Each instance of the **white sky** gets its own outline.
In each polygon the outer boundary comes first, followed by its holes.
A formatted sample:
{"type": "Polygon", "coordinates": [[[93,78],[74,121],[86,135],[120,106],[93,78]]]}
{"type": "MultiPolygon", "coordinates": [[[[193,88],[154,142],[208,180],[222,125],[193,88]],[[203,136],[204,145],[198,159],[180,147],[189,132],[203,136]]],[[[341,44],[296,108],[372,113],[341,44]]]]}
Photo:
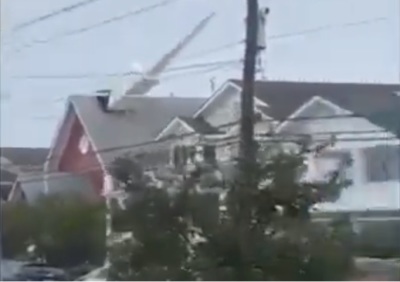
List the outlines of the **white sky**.
{"type": "MultiPolygon", "coordinates": [[[[198,21],[214,10],[218,15],[207,28],[176,61],[175,65],[180,65],[237,59],[243,57],[243,46],[238,46],[192,60],[183,59],[189,55],[239,40],[244,37],[245,0],[181,0],[148,13],[83,33],[45,44],[39,44],[20,53],[15,51],[20,46],[33,40],[44,39],[60,33],[92,24],[159,1],[155,0],[101,0],[89,6],[30,27],[19,33],[11,33],[11,28],[17,24],[80,1],[76,0],[1,0],[1,89],[0,136],[1,146],[45,147],[49,145],[64,109],[65,97],[71,94],[90,94],[98,89],[110,87],[113,83],[110,78],[73,79],[18,79],[14,76],[37,75],[52,75],[97,73],[102,74],[128,71],[135,63],[148,68],[196,25],[198,21]]],[[[270,40],[266,56],[268,79],[275,80],[335,81],[399,83],[400,79],[400,0],[260,0],[260,6],[268,5],[271,9],[267,31],[270,36],[288,33],[294,33],[324,26],[334,27],[318,32],[270,40]],[[368,24],[353,26],[343,26],[345,23],[373,20],[368,24]]],[[[187,73],[166,79],[154,91],[154,95],[167,95],[172,92],[179,96],[210,96],[210,78],[215,77],[218,86],[227,78],[241,76],[241,69],[239,65],[211,72],[192,75],[187,73]]]]}

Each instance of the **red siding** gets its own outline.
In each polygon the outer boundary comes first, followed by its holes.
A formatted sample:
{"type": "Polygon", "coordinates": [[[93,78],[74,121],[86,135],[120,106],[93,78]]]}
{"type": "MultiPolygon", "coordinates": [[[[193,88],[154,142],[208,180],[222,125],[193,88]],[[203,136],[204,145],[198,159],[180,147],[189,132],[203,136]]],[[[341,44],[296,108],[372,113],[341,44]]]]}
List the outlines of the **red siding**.
{"type": "Polygon", "coordinates": [[[93,147],[90,143],[89,149],[86,154],[82,154],[79,148],[80,137],[84,134],[84,129],[79,119],[75,115],[73,123],[65,148],[63,152],[58,166],[58,170],[64,172],[81,173],[88,176],[92,182],[93,186],[98,192],[100,194],[102,190],[103,182],[103,171],[99,161],[96,155],[93,150],[93,147]]]}

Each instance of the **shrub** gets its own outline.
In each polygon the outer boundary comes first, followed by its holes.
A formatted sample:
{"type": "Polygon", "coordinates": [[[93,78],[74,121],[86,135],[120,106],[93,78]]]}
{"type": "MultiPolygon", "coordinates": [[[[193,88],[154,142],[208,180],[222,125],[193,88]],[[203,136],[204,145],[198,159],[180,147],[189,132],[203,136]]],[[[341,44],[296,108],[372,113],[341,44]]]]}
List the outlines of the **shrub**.
{"type": "Polygon", "coordinates": [[[141,167],[133,159],[129,165],[121,168],[124,173],[115,173],[124,177],[120,179],[120,186],[136,201],[126,211],[125,222],[134,236],[134,240],[112,246],[111,266],[109,279],[116,280],[306,280],[332,280],[345,279],[353,269],[352,250],[352,234],[348,224],[338,224],[328,227],[311,223],[310,208],[317,203],[337,198],[343,185],[339,173],[332,173],[332,177],[325,182],[312,183],[299,181],[299,172],[304,167],[302,153],[296,155],[277,152],[261,165],[242,167],[248,182],[241,178],[226,183],[225,190],[227,196],[220,202],[215,202],[215,196],[209,196],[198,192],[213,187],[204,187],[201,181],[202,171],[200,166],[196,171],[182,177],[182,181],[176,185],[174,194],[156,188],[150,181],[143,181],[144,176],[136,173],[141,169],[134,169],[130,177],[126,176],[126,167],[141,167]]]}
{"type": "Polygon", "coordinates": [[[398,221],[367,221],[359,223],[360,229],[358,234],[356,238],[356,254],[359,256],[379,258],[400,258],[400,220],[398,221]]]}
{"type": "Polygon", "coordinates": [[[89,203],[78,198],[69,198],[49,197],[41,199],[38,203],[33,206],[29,206],[24,204],[11,204],[3,208],[2,219],[2,235],[4,250],[4,255],[11,258],[19,257],[37,259],[42,259],[51,265],[63,267],[70,267],[85,263],[102,264],[105,256],[105,217],[103,205],[98,203],[89,203]],[[27,254],[27,248],[30,245],[35,246],[34,254],[27,254]]]}

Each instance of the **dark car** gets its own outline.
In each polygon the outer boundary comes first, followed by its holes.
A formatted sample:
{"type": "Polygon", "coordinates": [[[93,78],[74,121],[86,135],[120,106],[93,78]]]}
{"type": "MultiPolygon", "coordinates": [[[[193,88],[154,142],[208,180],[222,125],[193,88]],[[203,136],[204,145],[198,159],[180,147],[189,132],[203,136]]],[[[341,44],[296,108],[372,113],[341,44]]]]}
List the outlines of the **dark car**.
{"type": "Polygon", "coordinates": [[[20,269],[16,275],[16,280],[27,281],[69,281],[67,274],[61,269],[52,267],[47,265],[43,263],[25,263],[20,269]]]}

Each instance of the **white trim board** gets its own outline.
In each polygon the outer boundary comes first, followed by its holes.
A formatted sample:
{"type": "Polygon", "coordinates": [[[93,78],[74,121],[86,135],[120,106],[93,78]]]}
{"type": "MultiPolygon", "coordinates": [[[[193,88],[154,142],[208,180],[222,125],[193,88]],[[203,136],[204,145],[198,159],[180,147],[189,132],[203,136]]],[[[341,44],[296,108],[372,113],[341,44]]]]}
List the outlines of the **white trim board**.
{"type": "Polygon", "coordinates": [[[49,172],[53,170],[50,166],[51,163],[54,168],[54,163],[58,163],[61,156],[64,152],[65,148],[67,144],[64,139],[65,144],[63,144],[57,149],[58,142],[60,142],[61,135],[63,130],[67,130],[67,140],[71,134],[72,124],[70,128],[66,128],[68,122],[73,122],[73,116],[78,120],[82,127],[84,132],[83,134],[86,134],[89,140],[90,145],[94,154],[99,162],[103,171],[103,172],[107,173],[106,167],[98,152],[99,152],[93,139],[88,130],[86,125],[82,119],[77,108],[71,100],[67,98],[67,101],[63,117],[59,123],[57,127],[55,136],[53,138],[50,148],[49,153],[44,165],[44,170],[45,174],[44,178],[45,188],[48,192],[48,182],[49,172]],[[52,159],[56,152],[56,162],[52,159]]]}
{"type": "Polygon", "coordinates": [[[289,124],[290,124],[292,119],[294,119],[304,112],[313,105],[318,102],[322,103],[338,112],[343,112],[347,114],[352,114],[352,112],[340,107],[337,105],[319,96],[313,96],[312,98],[307,101],[298,108],[284,121],[281,124],[280,123],[276,129],[277,134],[278,133],[282,130],[289,124]]]}
{"type": "Polygon", "coordinates": [[[104,173],[107,173],[107,170],[106,165],[100,156],[99,152],[100,152],[94,141],[94,139],[90,134],[90,132],[87,127],[79,112],[78,107],[76,107],[71,103],[78,119],[81,124],[83,129],[87,136],[89,140],[90,145],[93,152],[99,162],[104,173]]]}
{"type": "MultiPolygon", "coordinates": [[[[243,89],[230,80],[228,80],[221,85],[205,102],[195,113],[193,116],[195,118],[199,117],[216,99],[230,87],[235,90],[239,95],[242,90],[243,89]]],[[[255,98],[255,105],[258,104],[267,107],[269,107],[269,105],[256,97],[255,98]]],[[[272,118],[267,116],[267,118],[272,118]]]]}
{"type": "Polygon", "coordinates": [[[178,117],[175,117],[175,118],[171,120],[169,124],[163,129],[161,131],[157,136],[155,139],[157,141],[164,137],[165,133],[166,133],[177,124],[180,124],[184,126],[189,132],[193,132],[194,134],[195,130],[193,128],[184,121],[178,117]]]}
{"type": "MultiPolygon", "coordinates": [[[[50,169],[50,162],[52,162],[53,154],[56,153],[56,146],[58,143],[57,141],[59,140],[62,130],[71,114],[72,107],[71,103],[68,98],[65,107],[64,112],[61,119],[59,121],[56,128],[56,133],[53,137],[51,143],[49,152],[44,165],[44,172],[48,172],[50,169]]],[[[58,151],[63,151],[63,148],[58,148],[57,152],[58,151]]]]}

